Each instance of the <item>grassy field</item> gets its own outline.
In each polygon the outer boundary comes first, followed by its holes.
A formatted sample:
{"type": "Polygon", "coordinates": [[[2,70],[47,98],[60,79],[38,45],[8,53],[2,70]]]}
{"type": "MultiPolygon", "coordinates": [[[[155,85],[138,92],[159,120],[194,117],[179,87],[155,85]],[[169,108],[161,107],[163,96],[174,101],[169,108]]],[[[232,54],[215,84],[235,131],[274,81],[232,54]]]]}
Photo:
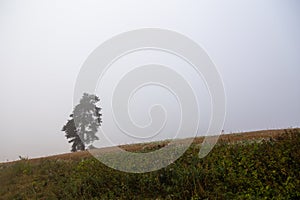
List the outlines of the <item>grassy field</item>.
{"type": "MultiPolygon", "coordinates": [[[[167,167],[150,173],[136,174],[125,173],[109,168],[94,158],[87,152],[80,152],[35,159],[23,159],[13,162],[0,164],[0,199],[112,199],[300,199],[300,129],[286,129],[284,130],[271,130],[225,135],[221,136],[219,142],[208,156],[202,159],[198,158],[199,147],[204,138],[196,138],[191,146],[182,157],[167,167]]],[[[163,146],[167,145],[168,141],[145,144],[125,145],[121,147],[128,151],[139,152],[146,152],[155,150],[163,146]]],[[[102,149],[98,151],[105,151],[108,149],[102,149]]]]}

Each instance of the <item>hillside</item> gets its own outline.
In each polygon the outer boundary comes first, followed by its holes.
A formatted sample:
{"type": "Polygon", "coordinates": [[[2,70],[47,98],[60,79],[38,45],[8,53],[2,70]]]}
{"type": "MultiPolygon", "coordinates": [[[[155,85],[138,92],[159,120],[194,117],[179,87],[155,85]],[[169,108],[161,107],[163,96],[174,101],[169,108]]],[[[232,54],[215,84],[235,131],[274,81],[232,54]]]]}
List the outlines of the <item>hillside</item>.
{"type": "MultiPolygon", "coordinates": [[[[280,199],[300,199],[300,129],[286,129],[284,130],[269,130],[235,134],[222,135],[218,143],[210,154],[203,159],[198,159],[198,152],[203,138],[196,138],[191,146],[183,156],[174,163],[163,169],[154,172],[141,174],[130,174],[111,169],[99,162],[86,151],[33,159],[23,159],[19,161],[0,164],[0,199],[267,199],[271,198],[280,199]]],[[[128,151],[146,152],[155,150],[166,145],[168,141],[144,144],[124,145],[120,147],[128,151]]],[[[98,151],[110,151],[109,147],[98,151]]],[[[179,144],[185,140],[178,140],[179,144]]]]}

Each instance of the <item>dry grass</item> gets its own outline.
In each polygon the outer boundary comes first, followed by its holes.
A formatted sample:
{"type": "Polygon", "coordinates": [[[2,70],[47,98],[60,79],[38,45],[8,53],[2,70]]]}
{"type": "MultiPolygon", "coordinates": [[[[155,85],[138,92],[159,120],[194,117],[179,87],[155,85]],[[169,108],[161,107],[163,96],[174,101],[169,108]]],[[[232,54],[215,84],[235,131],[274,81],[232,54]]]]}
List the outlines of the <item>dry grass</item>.
{"type": "MultiPolygon", "coordinates": [[[[232,143],[241,141],[256,140],[275,138],[280,135],[291,129],[277,129],[275,130],[264,130],[240,133],[224,134],[219,137],[219,142],[222,141],[232,143]]],[[[76,161],[84,159],[93,156],[87,151],[82,151],[80,152],[68,153],[51,156],[38,158],[29,159],[28,161],[33,164],[38,164],[45,160],[62,160],[66,162],[71,161],[76,161]]],[[[158,149],[163,147],[167,145],[171,141],[166,140],[162,141],[147,143],[140,143],[136,144],[120,145],[121,148],[127,151],[134,152],[146,150],[158,149]]],[[[97,153],[101,153],[112,152],[116,151],[116,147],[105,147],[107,148],[96,149],[92,151],[97,151],[97,153]]],[[[193,144],[201,144],[205,137],[197,137],[193,139],[193,144]]],[[[189,141],[190,138],[186,139],[179,139],[174,142],[177,144],[183,144],[189,141]]],[[[11,161],[13,162],[0,163],[0,168],[2,164],[3,165],[9,165],[19,161],[11,161]]]]}

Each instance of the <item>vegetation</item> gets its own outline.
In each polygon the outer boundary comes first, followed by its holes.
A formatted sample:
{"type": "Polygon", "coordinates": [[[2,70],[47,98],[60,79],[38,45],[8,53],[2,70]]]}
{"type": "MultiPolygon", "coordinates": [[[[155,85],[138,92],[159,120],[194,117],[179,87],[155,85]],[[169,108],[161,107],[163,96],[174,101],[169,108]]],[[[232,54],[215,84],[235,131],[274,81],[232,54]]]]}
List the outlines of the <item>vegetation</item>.
{"type": "Polygon", "coordinates": [[[85,150],[87,145],[92,145],[94,141],[100,139],[96,135],[98,128],[102,124],[100,110],[102,109],[96,105],[100,100],[96,95],[92,95],[85,93],[81,99],[79,104],[74,108],[73,113],[69,116],[71,117],[63,127],[62,129],[65,133],[66,138],[69,139],[68,143],[73,143],[71,150],[73,152],[85,150]]]}
{"type": "MultiPolygon", "coordinates": [[[[236,141],[222,139],[208,156],[203,159],[198,159],[199,143],[194,143],[183,156],[174,163],[165,168],[155,172],[140,174],[132,174],[120,172],[107,167],[92,157],[84,156],[84,152],[73,153],[69,155],[81,155],[74,157],[60,157],[31,160],[24,158],[17,162],[0,164],[0,199],[120,199],[238,199],[300,199],[300,129],[290,129],[279,135],[267,139],[236,141]]],[[[152,145],[154,150],[158,146],[152,145]]],[[[231,139],[238,136],[232,135],[231,139]]]]}

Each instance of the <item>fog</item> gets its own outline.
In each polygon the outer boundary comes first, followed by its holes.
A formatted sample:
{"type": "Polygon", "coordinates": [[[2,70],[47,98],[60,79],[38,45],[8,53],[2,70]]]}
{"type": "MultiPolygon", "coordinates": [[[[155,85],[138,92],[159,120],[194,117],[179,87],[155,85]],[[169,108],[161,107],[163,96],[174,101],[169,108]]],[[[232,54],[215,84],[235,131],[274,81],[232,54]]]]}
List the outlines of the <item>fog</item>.
{"type": "MultiPolygon", "coordinates": [[[[37,157],[69,152],[70,146],[61,130],[73,108],[74,88],[79,71],[91,52],[105,41],[118,34],[132,30],[150,27],[172,30],[185,35],[197,43],[204,49],[215,64],[223,80],[226,96],[226,116],[223,130],[227,133],[264,129],[299,127],[300,123],[300,75],[300,3],[296,0],[261,0],[200,1],[196,0],[188,1],[155,0],[147,2],[135,0],[127,1],[92,1],[0,0],[0,89],[1,93],[0,104],[0,161],[15,160],[19,156],[37,157]]],[[[120,75],[132,66],[153,61],[172,66],[180,73],[195,87],[201,112],[201,123],[198,135],[208,128],[209,119],[208,92],[202,79],[197,78],[189,66],[178,59],[163,53],[148,51],[134,54],[119,61],[104,79],[106,89],[96,90],[101,100],[100,105],[103,109],[103,126],[109,128],[112,124],[104,119],[108,112],[109,103],[105,95],[115,83],[120,75]],[[126,66],[122,72],[118,69],[118,65],[126,66]]],[[[166,134],[155,137],[156,140],[171,138],[174,130],[179,122],[179,113],[177,109],[176,99],[161,87],[148,87],[143,91],[139,91],[129,105],[133,120],[142,125],[148,124],[149,120],[144,114],[150,105],[158,101],[165,105],[172,119],[168,125],[166,134]]],[[[137,142],[127,137],[123,137],[111,127],[111,138],[116,144],[137,142]]]]}

